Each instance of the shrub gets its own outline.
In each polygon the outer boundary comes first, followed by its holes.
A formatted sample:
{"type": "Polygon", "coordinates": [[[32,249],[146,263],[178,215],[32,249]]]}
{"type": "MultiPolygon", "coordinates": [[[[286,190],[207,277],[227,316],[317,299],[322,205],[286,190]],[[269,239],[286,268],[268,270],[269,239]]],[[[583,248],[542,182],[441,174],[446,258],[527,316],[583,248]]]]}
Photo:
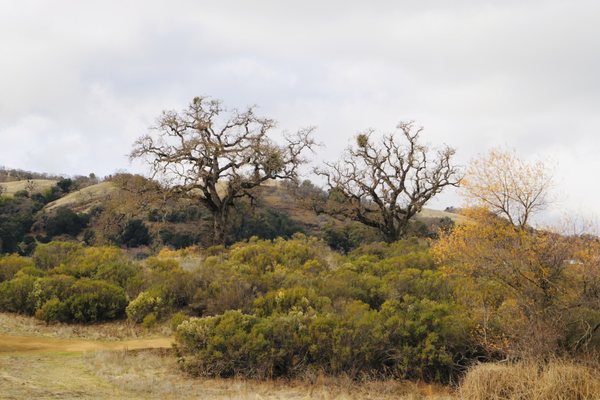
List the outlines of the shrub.
{"type": "Polygon", "coordinates": [[[68,322],[70,318],[70,313],[68,307],[66,303],[62,302],[57,298],[52,298],[44,303],[41,307],[36,310],[35,315],[36,318],[46,322],[46,323],[55,322],[68,322]]]}
{"type": "Polygon", "coordinates": [[[154,313],[150,313],[143,318],[142,325],[146,328],[151,328],[155,326],[157,322],[157,315],[154,313]]]}
{"type": "Polygon", "coordinates": [[[4,256],[0,256],[0,282],[11,280],[17,272],[24,268],[34,266],[33,262],[29,259],[16,255],[8,255],[4,256]]]}
{"type": "Polygon", "coordinates": [[[78,214],[66,207],[59,207],[54,214],[47,217],[45,221],[46,232],[49,237],[59,236],[64,234],[72,236],[76,236],[84,229],[87,224],[89,219],[86,215],[78,214]]]}
{"type": "Polygon", "coordinates": [[[270,292],[265,295],[258,298],[254,301],[254,314],[260,316],[269,316],[275,314],[286,314],[292,310],[306,312],[317,310],[322,310],[331,305],[330,298],[317,296],[316,290],[298,287],[287,289],[282,289],[270,292]]]}
{"type": "Polygon", "coordinates": [[[149,314],[153,314],[155,318],[163,313],[165,306],[163,299],[159,296],[147,291],[142,292],[133,300],[127,305],[126,310],[127,317],[134,322],[139,323],[143,321],[149,314]]]}
{"type": "Polygon", "coordinates": [[[37,246],[32,258],[35,266],[41,269],[46,270],[56,267],[62,264],[68,263],[69,259],[78,253],[82,251],[83,248],[80,244],[71,242],[52,242],[45,244],[40,244],[37,246]]]}
{"type": "Polygon", "coordinates": [[[79,278],[90,278],[98,280],[105,280],[121,287],[125,288],[133,277],[140,272],[138,267],[117,247],[91,247],[81,249],[65,258],[60,266],[52,270],[53,273],[58,273],[70,275],[79,278]]]}
{"type": "Polygon", "coordinates": [[[41,308],[48,300],[56,299],[63,301],[70,297],[72,294],[72,288],[76,281],[74,277],[66,275],[51,275],[53,276],[44,277],[36,280],[32,290],[31,295],[35,304],[36,308],[41,308]]]}
{"type": "Polygon", "coordinates": [[[127,305],[126,297],[123,289],[107,282],[87,279],[79,279],[72,287],[73,294],[66,301],[70,315],[70,319],[75,322],[94,322],[119,318],[124,315],[126,305],[127,305]]]}
{"type": "Polygon", "coordinates": [[[11,280],[0,283],[0,310],[10,312],[20,313],[29,315],[33,315],[36,307],[35,300],[32,295],[34,285],[37,279],[36,277],[24,274],[20,274],[11,280]]]}
{"type": "Polygon", "coordinates": [[[147,227],[143,221],[139,219],[130,219],[127,223],[120,234],[116,237],[116,243],[130,248],[133,247],[138,247],[144,245],[149,245],[152,239],[149,232],[147,227]]]}
{"type": "MultiPolygon", "coordinates": [[[[249,342],[251,329],[258,321],[257,317],[241,313],[240,311],[228,311],[219,316],[200,318],[192,318],[179,326],[176,333],[178,350],[182,367],[191,374],[205,376],[218,376],[225,377],[254,372],[251,362],[256,361],[248,358],[247,350],[249,342]]],[[[262,346],[259,351],[264,354],[267,346],[262,346]]]]}
{"type": "Polygon", "coordinates": [[[189,318],[187,315],[181,312],[178,312],[174,314],[173,315],[170,322],[170,326],[173,331],[176,331],[179,326],[180,325],[189,318]]]}

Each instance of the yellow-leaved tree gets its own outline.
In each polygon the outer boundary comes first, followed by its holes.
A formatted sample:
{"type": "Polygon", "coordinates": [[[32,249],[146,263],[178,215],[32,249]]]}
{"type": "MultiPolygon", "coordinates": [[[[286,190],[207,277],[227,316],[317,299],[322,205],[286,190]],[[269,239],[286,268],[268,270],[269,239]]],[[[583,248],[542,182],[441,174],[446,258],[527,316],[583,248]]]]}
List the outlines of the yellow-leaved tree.
{"type": "Polygon", "coordinates": [[[456,227],[450,232],[444,233],[434,247],[434,254],[448,272],[464,282],[457,292],[457,299],[464,304],[478,325],[477,335],[482,349],[490,356],[521,356],[525,353],[550,354],[562,351],[574,351],[596,342],[600,345],[597,335],[600,331],[600,284],[599,276],[600,248],[597,237],[588,235],[566,234],[550,229],[533,229],[529,224],[533,216],[547,205],[551,174],[542,162],[530,164],[510,153],[493,150],[486,156],[475,160],[468,169],[463,187],[469,204],[476,207],[465,210],[470,222],[456,227]]]}
{"type": "Polygon", "coordinates": [[[549,202],[549,192],[552,182],[552,175],[548,167],[542,162],[528,162],[518,157],[514,152],[498,149],[492,149],[488,154],[472,160],[461,184],[464,195],[469,205],[484,208],[497,215],[506,218],[511,224],[520,228],[525,228],[530,222],[532,216],[546,207],[549,202]]]}

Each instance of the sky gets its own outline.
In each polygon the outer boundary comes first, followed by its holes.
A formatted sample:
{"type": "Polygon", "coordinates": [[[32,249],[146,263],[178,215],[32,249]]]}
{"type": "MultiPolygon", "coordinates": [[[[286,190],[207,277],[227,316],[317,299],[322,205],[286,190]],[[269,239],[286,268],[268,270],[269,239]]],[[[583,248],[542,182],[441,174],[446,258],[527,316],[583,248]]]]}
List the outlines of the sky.
{"type": "MultiPolygon", "coordinates": [[[[67,175],[96,173],[100,177],[122,170],[144,172],[142,165],[131,164],[127,156],[136,138],[147,133],[163,110],[183,109],[195,95],[220,99],[229,108],[257,105],[259,114],[276,119],[282,132],[315,125],[319,147],[314,161],[335,160],[356,134],[368,128],[389,134],[400,121],[411,121],[424,128],[423,141],[434,147],[447,144],[457,149],[456,162],[464,166],[474,157],[498,146],[513,149],[524,159],[543,160],[554,169],[553,212],[600,216],[600,185],[594,184],[600,168],[600,21],[600,2],[595,0],[407,1],[136,1],[0,0],[0,166],[67,175]]],[[[460,205],[461,200],[453,190],[439,196],[431,205],[435,208],[460,205]]]]}

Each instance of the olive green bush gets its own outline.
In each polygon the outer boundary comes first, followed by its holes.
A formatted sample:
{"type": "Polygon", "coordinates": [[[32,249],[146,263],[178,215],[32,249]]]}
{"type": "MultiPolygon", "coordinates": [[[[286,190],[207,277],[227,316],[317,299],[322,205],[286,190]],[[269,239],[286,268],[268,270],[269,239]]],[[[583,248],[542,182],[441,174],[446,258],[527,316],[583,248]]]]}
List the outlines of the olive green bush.
{"type": "Polygon", "coordinates": [[[207,257],[195,273],[199,284],[193,301],[203,304],[195,309],[202,317],[190,319],[178,325],[176,335],[178,351],[182,367],[190,373],[205,376],[290,377],[317,370],[331,375],[346,374],[353,376],[389,376],[447,382],[457,375],[459,366],[470,356],[474,348],[471,333],[473,326],[463,309],[453,301],[454,281],[437,268],[429,253],[427,241],[410,240],[389,244],[374,243],[355,250],[345,257],[324,248],[322,242],[297,234],[294,239],[269,241],[251,240],[207,257]]]}
{"type": "Polygon", "coordinates": [[[17,272],[21,270],[26,267],[34,267],[33,262],[29,259],[16,255],[5,255],[0,257],[0,282],[11,280],[17,272]]]}
{"type": "Polygon", "coordinates": [[[160,316],[163,313],[166,306],[164,302],[163,298],[148,291],[142,292],[133,300],[127,305],[126,310],[127,317],[132,321],[137,323],[141,323],[147,315],[152,314],[156,317],[160,316]]]}

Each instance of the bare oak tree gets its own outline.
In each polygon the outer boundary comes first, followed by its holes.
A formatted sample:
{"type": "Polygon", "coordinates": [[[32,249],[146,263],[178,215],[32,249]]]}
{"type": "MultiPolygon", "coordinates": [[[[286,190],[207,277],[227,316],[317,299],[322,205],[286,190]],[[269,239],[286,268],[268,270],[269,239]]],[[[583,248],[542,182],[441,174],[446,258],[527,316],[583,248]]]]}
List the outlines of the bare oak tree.
{"type": "Polygon", "coordinates": [[[235,199],[250,195],[252,189],[271,179],[297,179],[298,167],[305,161],[301,154],[307,149],[312,149],[314,142],[311,136],[313,128],[300,129],[295,135],[285,135],[285,145],[279,145],[270,140],[267,134],[275,128],[274,120],[256,116],[252,106],[242,112],[235,110],[227,111],[218,100],[196,97],[183,112],[164,111],[153,133],[138,138],[130,155],[131,159],[144,158],[149,162],[154,178],[161,177],[172,191],[199,201],[213,214],[214,243],[222,244],[225,240],[226,223],[235,199]]]}
{"type": "Polygon", "coordinates": [[[385,136],[378,143],[372,139],[373,131],[358,135],[355,146],[347,149],[341,160],[336,163],[326,163],[326,168],[314,171],[325,178],[330,192],[328,203],[323,212],[352,219],[379,230],[390,243],[406,235],[409,222],[433,196],[439,193],[447,186],[458,186],[462,173],[451,163],[455,150],[446,146],[438,151],[433,159],[428,148],[418,142],[423,128],[415,129],[412,123],[399,123],[399,132],[385,136]]]}

